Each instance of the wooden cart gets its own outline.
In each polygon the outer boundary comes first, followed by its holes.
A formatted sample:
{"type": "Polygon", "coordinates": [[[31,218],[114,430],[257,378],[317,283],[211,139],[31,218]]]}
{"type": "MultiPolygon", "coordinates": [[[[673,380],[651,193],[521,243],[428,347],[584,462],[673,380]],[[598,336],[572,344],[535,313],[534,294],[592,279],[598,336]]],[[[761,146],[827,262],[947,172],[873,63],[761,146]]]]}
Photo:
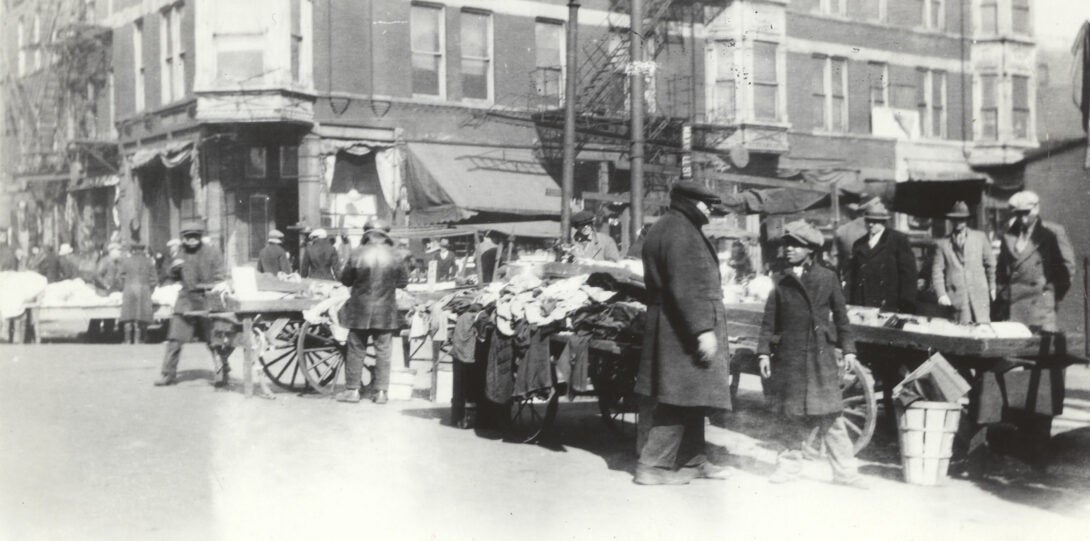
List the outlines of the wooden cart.
{"type": "MultiPolygon", "coordinates": [[[[84,306],[43,306],[39,304],[28,304],[26,317],[28,318],[31,341],[36,344],[40,344],[42,338],[40,330],[42,323],[57,322],[86,322],[93,319],[110,320],[119,320],[121,313],[121,308],[120,304],[110,305],[84,306]]],[[[155,305],[153,317],[156,321],[170,319],[172,312],[172,306],[160,305],[155,305]]]]}

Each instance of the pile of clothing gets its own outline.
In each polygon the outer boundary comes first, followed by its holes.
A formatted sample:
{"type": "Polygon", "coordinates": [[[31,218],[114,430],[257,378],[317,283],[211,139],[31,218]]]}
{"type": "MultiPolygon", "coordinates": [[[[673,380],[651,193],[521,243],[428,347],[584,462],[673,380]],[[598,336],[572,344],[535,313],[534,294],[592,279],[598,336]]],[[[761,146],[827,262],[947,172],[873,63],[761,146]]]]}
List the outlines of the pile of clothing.
{"type": "Polygon", "coordinates": [[[32,271],[5,271],[0,273],[0,318],[6,319],[20,316],[24,313],[26,304],[30,302],[45,290],[47,286],[47,279],[40,274],[32,271]]]}
{"type": "Polygon", "coordinates": [[[40,305],[46,307],[76,307],[109,306],[120,306],[122,302],[122,294],[118,291],[105,296],[101,295],[95,287],[86,283],[81,279],[75,279],[65,280],[48,284],[41,293],[40,305]]]}

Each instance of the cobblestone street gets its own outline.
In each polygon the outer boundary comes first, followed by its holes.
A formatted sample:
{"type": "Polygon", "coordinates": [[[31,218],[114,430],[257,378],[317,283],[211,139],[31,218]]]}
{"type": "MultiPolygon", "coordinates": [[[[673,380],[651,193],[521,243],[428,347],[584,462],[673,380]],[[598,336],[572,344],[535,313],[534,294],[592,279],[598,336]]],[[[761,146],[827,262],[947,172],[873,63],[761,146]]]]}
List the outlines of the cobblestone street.
{"type": "MultiPolygon", "coordinates": [[[[196,345],[186,348],[179,386],[154,388],[161,346],[49,346],[0,348],[0,517],[7,539],[183,539],[287,539],[332,534],[359,536],[380,534],[399,539],[493,539],[516,536],[550,539],[668,539],[683,531],[688,539],[782,539],[820,531],[850,539],[971,539],[1084,538],[1090,526],[1090,482],[1085,459],[1090,421],[1090,371],[1070,368],[1068,412],[1057,422],[1058,444],[1067,443],[1085,461],[1053,464],[1053,475],[1028,477],[1026,468],[1012,461],[1000,475],[978,483],[959,479],[937,489],[902,484],[897,463],[878,457],[863,468],[873,485],[869,492],[837,487],[823,481],[830,474],[815,465],[807,480],[785,486],[768,484],[773,458],[754,378],[744,378],[740,404],[728,430],[710,428],[709,439],[730,449],[738,474],[726,482],[696,481],[685,487],[639,487],[630,480],[636,463],[630,442],[604,429],[593,403],[562,401],[554,435],[541,445],[504,444],[496,435],[452,428],[447,423],[448,409],[419,399],[382,406],[338,404],[326,398],[279,393],[276,400],[244,399],[237,377],[229,392],[210,388],[206,354],[196,345]]],[[[883,455],[880,438],[869,455],[883,455]]]]}

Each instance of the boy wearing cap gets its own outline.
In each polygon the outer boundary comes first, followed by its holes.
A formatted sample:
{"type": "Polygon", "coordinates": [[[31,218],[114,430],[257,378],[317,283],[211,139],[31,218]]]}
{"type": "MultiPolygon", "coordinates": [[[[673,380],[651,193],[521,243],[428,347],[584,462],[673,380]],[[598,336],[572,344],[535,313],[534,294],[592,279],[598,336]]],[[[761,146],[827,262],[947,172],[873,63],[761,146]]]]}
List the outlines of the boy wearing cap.
{"type": "Polygon", "coordinates": [[[143,244],[133,244],[130,248],[130,256],[122,260],[120,270],[123,292],[120,320],[124,333],[124,343],[143,343],[148,324],[153,320],[153,304],[151,298],[152,292],[159,282],[152,259],[147,254],[143,244]]]}
{"type": "Polygon", "coordinates": [[[607,234],[598,232],[594,228],[594,212],[583,210],[574,214],[571,219],[572,229],[572,244],[568,253],[574,260],[619,261],[621,257],[615,241],[607,234]]]}
{"type": "Polygon", "coordinates": [[[967,203],[958,201],[946,215],[953,225],[950,236],[937,241],[931,269],[931,281],[940,305],[952,307],[955,321],[962,323],[990,323],[991,302],[996,296],[996,259],[986,234],[968,228],[969,210],[967,203]]]}
{"type": "Polygon", "coordinates": [[[685,181],[676,184],[671,192],[670,207],[648,231],[641,254],[644,267],[648,302],[644,338],[635,392],[656,402],[651,416],[651,425],[640,451],[634,482],[643,485],[686,484],[695,478],[725,479],[728,469],[709,462],[704,432],[705,416],[731,410],[730,378],[725,311],[717,251],[701,231],[720,202],[718,195],[697,182],[685,181]]]}
{"type": "Polygon", "coordinates": [[[835,347],[842,350],[845,364],[855,362],[855,352],[843,293],[835,271],[815,263],[815,254],[824,244],[823,234],[808,223],[802,220],[786,224],[784,235],[787,264],[783,273],[776,278],[776,287],[767,300],[757,350],[761,375],[769,381],[787,423],[786,451],[780,454],[778,466],[770,481],[779,483],[791,481],[801,477],[803,452],[807,446],[810,433],[816,431],[814,446],[820,449],[824,443],[833,472],[834,483],[860,488],[866,488],[858,473],[853,450],[841,412],[843,407],[840,386],[841,365],[837,361],[835,347]]]}
{"type": "Polygon", "coordinates": [[[281,273],[286,274],[290,274],[292,269],[287,251],[282,246],[284,234],[275,228],[269,232],[267,244],[259,253],[257,270],[264,273],[275,274],[281,273]]]}
{"type": "Polygon", "coordinates": [[[1056,307],[1070,289],[1076,270],[1074,251],[1065,230],[1061,225],[1039,219],[1039,197],[1032,191],[1022,191],[1011,196],[1009,203],[1014,216],[1003,236],[997,265],[998,299],[1001,314],[1013,320],[1044,331],[1055,332],[1059,330],[1056,319],[1056,307]]]}
{"type": "Polygon", "coordinates": [[[161,370],[161,378],[155,382],[156,387],[172,385],[177,381],[177,368],[183,344],[192,340],[195,334],[203,336],[214,355],[216,375],[213,384],[217,387],[225,387],[229,381],[228,374],[230,370],[227,359],[233,350],[232,335],[225,323],[213,322],[204,314],[208,309],[205,294],[209,292],[216,293],[225,289],[227,274],[222,255],[210,246],[203,243],[203,222],[196,220],[188,220],[182,224],[181,233],[183,239],[180,251],[170,265],[170,276],[181,284],[170,325],[161,370]]]}

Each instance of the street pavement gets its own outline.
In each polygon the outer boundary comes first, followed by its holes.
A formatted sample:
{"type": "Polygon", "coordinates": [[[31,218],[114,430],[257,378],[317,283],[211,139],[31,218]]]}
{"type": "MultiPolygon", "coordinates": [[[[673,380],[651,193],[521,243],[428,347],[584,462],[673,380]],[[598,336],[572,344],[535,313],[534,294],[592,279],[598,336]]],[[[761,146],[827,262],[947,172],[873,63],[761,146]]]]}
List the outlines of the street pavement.
{"type": "MultiPolygon", "coordinates": [[[[485,540],[517,537],[541,539],[784,539],[816,534],[851,539],[1090,539],[1090,369],[1068,369],[1069,401],[1055,431],[1065,457],[1043,473],[1011,461],[982,482],[957,479],[937,488],[903,484],[896,461],[881,450],[895,449],[891,435],[883,434],[864,457],[871,491],[830,485],[828,467],[815,463],[807,467],[807,479],[783,486],[767,482],[775,461],[771,417],[763,413],[756,378],[745,376],[740,401],[726,428],[709,427],[709,439],[729,450],[737,473],[728,481],[698,480],[687,486],[645,487],[631,483],[635,462],[632,441],[603,428],[594,403],[561,401],[555,433],[540,445],[506,443],[496,434],[450,427],[447,408],[419,399],[385,405],[337,403],[325,397],[278,392],[275,401],[244,397],[237,377],[230,389],[217,391],[210,386],[210,360],[200,344],[187,345],[181,365],[182,382],[170,388],[154,388],[162,346],[56,344],[37,346],[0,346],[0,539],[305,539],[331,535],[398,539],[485,540]]],[[[232,359],[239,376],[240,354],[232,359]]]]}

